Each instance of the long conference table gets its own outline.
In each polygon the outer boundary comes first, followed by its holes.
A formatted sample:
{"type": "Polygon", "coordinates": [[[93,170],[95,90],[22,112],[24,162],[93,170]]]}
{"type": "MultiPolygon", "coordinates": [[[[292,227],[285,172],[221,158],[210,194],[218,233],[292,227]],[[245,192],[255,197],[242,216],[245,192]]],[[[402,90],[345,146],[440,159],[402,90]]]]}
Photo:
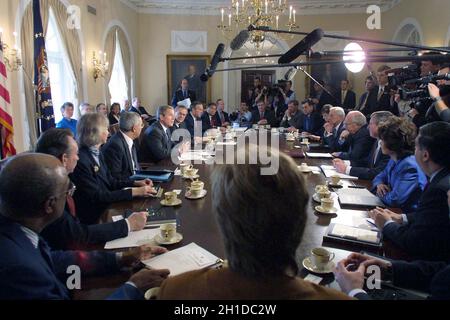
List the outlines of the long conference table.
{"type": "MultiPolygon", "coordinates": [[[[168,207],[161,210],[175,210],[177,217],[177,231],[183,235],[183,240],[178,244],[166,247],[170,250],[189,244],[193,242],[219,257],[226,259],[224,248],[219,229],[212,212],[210,176],[215,165],[202,163],[193,166],[199,170],[200,180],[204,182],[208,194],[204,198],[197,200],[189,200],[184,197],[191,180],[186,180],[179,176],[175,176],[171,181],[160,185],[165,191],[182,190],[180,197],[182,205],[175,207],[168,207]]],[[[406,255],[384,240],[382,247],[377,249],[372,247],[362,248],[353,244],[333,242],[332,243],[324,242],[323,238],[331,223],[351,224],[351,219],[368,218],[368,212],[357,207],[346,207],[342,209],[336,197],[335,205],[339,210],[336,215],[324,215],[316,212],[314,208],[317,204],[312,199],[316,186],[326,184],[328,179],[322,174],[306,173],[304,175],[310,198],[307,208],[308,219],[303,238],[297,250],[297,260],[302,278],[308,273],[302,266],[303,259],[309,256],[313,248],[322,246],[331,248],[336,255],[335,261],[345,258],[350,251],[357,252],[362,250],[394,259],[407,259],[406,255]]],[[[73,293],[73,299],[103,299],[115,289],[128,280],[130,273],[125,272],[117,275],[83,279],[82,284],[82,290],[73,293]]],[[[102,222],[111,222],[113,216],[123,215],[126,210],[142,211],[148,208],[160,208],[160,198],[139,198],[132,201],[112,204],[105,212],[102,218],[102,222]]],[[[301,151],[328,152],[325,147],[304,147],[298,140],[294,142],[287,142],[284,134],[279,134],[279,150],[289,154],[297,154],[301,151]]],[[[297,164],[306,163],[311,166],[331,165],[331,159],[306,158],[293,158],[297,164]]],[[[160,168],[174,170],[178,167],[169,159],[168,159],[150,167],[151,169],[160,168]]],[[[371,188],[371,181],[358,180],[353,182],[345,179],[344,188],[354,184],[371,188]]],[[[334,279],[331,273],[327,279],[326,283],[332,283],[334,279]]],[[[101,249],[104,247],[94,247],[91,249],[101,249]]],[[[398,211],[393,207],[393,211],[398,211]]]]}

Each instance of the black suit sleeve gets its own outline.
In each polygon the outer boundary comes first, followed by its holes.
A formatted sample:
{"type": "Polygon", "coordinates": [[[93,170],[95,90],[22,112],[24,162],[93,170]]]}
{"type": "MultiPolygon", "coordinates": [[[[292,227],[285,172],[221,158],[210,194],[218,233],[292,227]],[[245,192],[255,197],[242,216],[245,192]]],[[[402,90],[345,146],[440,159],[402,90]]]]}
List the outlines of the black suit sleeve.
{"type": "Polygon", "coordinates": [[[123,170],[122,166],[124,154],[120,147],[115,143],[113,144],[109,144],[104,148],[102,150],[104,160],[107,166],[112,177],[120,180],[123,176],[123,170]]]}
{"type": "Polygon", "coordinates": [[[155,129],[150,132],[149,136],[145,138],[144,142],[151,154],[153,161],[157,162],[170,157],[171,153],[171,146],[164,143],[164,139],[167,139],[163,135],[164,133],[160,130],[155,129]]]}
{"type": "Polygon", "coordinates": [[[372,298],[366,293],[361,293],[363,292],[356,294],[355,297],[356,299],[361,300],[372,300],[372,298]]]}
{"type": "Polygon", "coordinates": [[[384,157],[379,161],[377,162],[375,167],[371,168],[365,167],[352,167],[350,171],[350,175],[353,176],[360,178],[358,179],[367,180],[373,180],[379,173],[383,171],[389,161],[389,157],[384,157]]]}
{"type": "Polygon", "coordinates": [[[351,108],[349,109],[354,109],[356,105],[356,94],[352,91],[349,92],[348,102],[346,107],[351,108]]]}
{"type": "MultiPolygon", "coordinates": [[[[446,267],[446,263],[442,262],[436,262],[416,261],[411,263],[400,261],[396,261],[392,263],[393,271],[393,277],[394,285],[400,287],[409,288],[429,292],[432,281],[436,274],[437,274],[446,267]]],[[[447,289],[447,295],[450,291],[450,286],[447,289]]]]}
{"type": "Polygon", "coordinates": [[[88,245],[101,244],[116,239],[128,236],[128,226],[125,220],[123,220],[111,223],[92,225],[81,224],[77,219],[73,217],[66,211],[65,211],[62,217],[46,227],[41,233],[42,237],[46,240],[50,247],[55,250],[74,250],[82,248],[88,245]]]}

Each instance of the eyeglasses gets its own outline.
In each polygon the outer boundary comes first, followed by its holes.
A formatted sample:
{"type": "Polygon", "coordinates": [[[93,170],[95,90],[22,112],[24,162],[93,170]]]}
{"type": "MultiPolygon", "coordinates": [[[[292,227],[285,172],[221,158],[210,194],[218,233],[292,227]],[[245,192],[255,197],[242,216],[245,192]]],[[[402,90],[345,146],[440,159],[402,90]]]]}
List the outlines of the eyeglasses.
{"type": "Polygon", "coordinates": [[[74,194],[76,190],[76,187],[71,181],[68,187],[68,190],[63,193],[59,194],[58,197],[61,195],[64,195],[66,197],[68,196],[73,197],[74,194]]]}

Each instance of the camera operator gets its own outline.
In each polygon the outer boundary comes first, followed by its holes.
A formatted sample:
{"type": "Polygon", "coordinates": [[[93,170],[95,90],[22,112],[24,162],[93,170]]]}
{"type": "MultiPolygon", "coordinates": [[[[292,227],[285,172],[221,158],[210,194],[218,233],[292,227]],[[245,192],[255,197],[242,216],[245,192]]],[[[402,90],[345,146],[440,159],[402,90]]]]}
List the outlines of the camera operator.
{"type": "MultiPolygon", "coordinates": [[[[428,89],[430,97],[434,100],[434,110],[439,116],[442,121],[450,122],[450,110],[448,106],[450,101],[450,80],[437,80],[437,86],[432,83],[428,84],[428,89]]],[[[442,66],[437,75],[447,75],[450,71],[450,63],[442,66]]]]}
{"type": "Polygon", "coordinates": [[[271,107],[275,114],[276,118],[278,124],[280,124],[288,108],[288,104],[292,101],[294,101],[293,96],[295,99],[295,93],[291,90],[292,82],[290,81],[281,80],[269,90],[269,99],[271,107]]]}

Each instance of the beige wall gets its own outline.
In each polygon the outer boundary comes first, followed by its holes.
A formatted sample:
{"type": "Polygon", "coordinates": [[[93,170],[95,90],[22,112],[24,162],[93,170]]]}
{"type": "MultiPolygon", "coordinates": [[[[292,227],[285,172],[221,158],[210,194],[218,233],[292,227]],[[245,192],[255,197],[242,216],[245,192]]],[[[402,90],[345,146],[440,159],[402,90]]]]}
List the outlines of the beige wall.
{"type": "MultiPolygon", "coordinates": [[[[208,54],[212,55],[219,42],[227,42],[216,29],[218,16],[165,15],[139,14],[117,0],[63,0],[82,7],[82,42],[85,52],[84,64],[87,71],[85,89],[88,101],[93,104],[104,100],[104,82],[100,79],[96,83],[92,80],[90,65],[93,51],[102,50],[104,38],[108,28],[113,20],[124,26],[126,32],[129,36],[133,50],[135,65],[135,94],[140,95],[144,105],[153,113],[156,107],[167,102],[167,86],[166,55],[171,54],[171,30],[208,31],[208,54]],[[97,7],[97,17],[87,13],[87,3],[97,7]]],[[[302,31],[310,31],[318,27],[328,31],[348,31],[351,36],[365,37],[375,39],[393,40],[394,35],[402,21],[411,17],[416,19],[421,28],[425,45],[436,46],[444,45],[449,30],[450,18],[450,1],[446,0],[405,0],[389,11],[382,14],[382,30],[369,31],[366,26],[367,14],[314,15],[300,16],[298,20],[302,31]]],[[[18,150],[22,151],[28,148],[24,107],[20,96],[19,73],[9,74],[15,132],[15,143],[18,150]]],[[[21,3],[25,3],[30,0],[0,0],[0,25],[4,30],[6,43],[12,43],[12,32],[17,28],[16,20],[20,12],[21,3]]],[[[213,100],[228,95],[223,90],[224,83],[222,74],[217,73],[211,80],[213,100]]],[[[295,89],[299,98],[305,97],[305,83],[303,75],[299,71],[295,80],[295,89]]],[[[358,95],[363,91],[363,80],[368,73],[364,71],[351,77],[358,95]]],[[[287,43],[292,46],[301,39],[300,35],[287,43]]]]}

